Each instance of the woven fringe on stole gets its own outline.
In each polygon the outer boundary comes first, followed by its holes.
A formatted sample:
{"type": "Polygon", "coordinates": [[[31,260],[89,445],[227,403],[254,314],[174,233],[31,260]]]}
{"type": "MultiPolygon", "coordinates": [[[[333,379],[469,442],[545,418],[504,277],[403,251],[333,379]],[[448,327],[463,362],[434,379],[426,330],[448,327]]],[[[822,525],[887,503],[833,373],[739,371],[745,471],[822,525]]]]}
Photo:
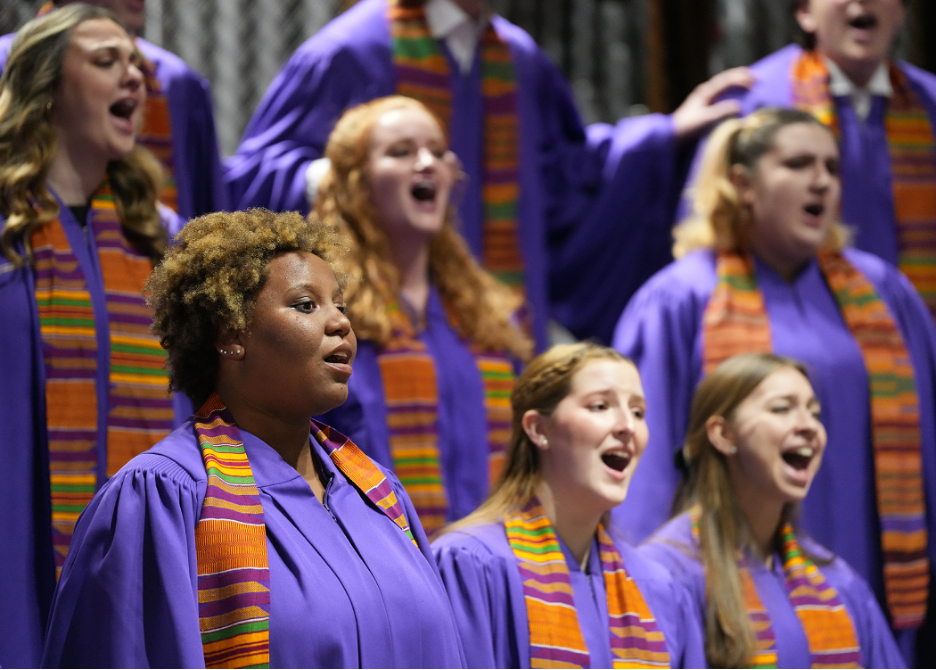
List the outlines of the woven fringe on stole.
{"type": "MultiPolygon", "coordinates": [[[[895,627],[900,629],[920,627],[926,612],[929,584],[929,561],[919,419],[919,404],[912,363],[902,336],[892,315],[870,282],[840,254],[822,253],[819,258],[820,268],[850,331],[861,349],[868,375],[878,514],[881,521],[884,558],[884,580],[888,610],[895,627]]],[[[718,282],[703,318],[703,365],[707,373],[724,359],[740,352],[770,352],[770,326],[762,295],[757,286],[752,257],[735,254],[720,254],[718,258],[718,282]]]]}
{"type": "Polygon", "coordinates": [[[51,521],[56,575],[61,572],[78,516],[89,503],[97,487],[99,459],[106,458],[108,477],[135,455],[151,447],[171,431],[173,411],[164,364],[166,354],[149,328],[153,316],[140,293],[152,268],[149,259],[134,252],[122,234],[110,188],[105,181],[92,198],[90,220],[103,280],[110,346],[110,361],[106,444],[102,444],[98,433],[97,330],[106,326],[96,321],[86,278],[58,217],[33,233],[35,292],[46,380],[45,397],[49,447],[52,517],[51,521]]]}
{"type": "MultiPolygon", "coordinates": [[[[808,640],[812,668],[859,668],[861,661],[860,649],[852,619],[833,587],[828,584],[818,567],[801,551],[791,524],[785,524],[781,532],[781,548],[786,590],[808,640]]],[[[749,662],[752,668],[778,668],[776,641],[769,615],[760,599],[747,566],[747,558],[739,553],[737,564],[741,580],[745,605],[755,637],[755,651],[749,662]]],[[[692,536],[697,548],[700,546],[699,521],[702,509],[697,505],[689,511],[692,527],[692,536]]]]}
{"type": "MultiPolygon", "coordinates": [[[[521,252],[518,228],[519,174],[519,142],[516,74],[512,62],[508,44],[499,37],[491,24],[481,39],[480,52],[483,107],[484,115],[482,185],[482,200],[484,216],[481,259],[482,265],[498,279],[522,294],[525,284],[525,268],[521,252]]],[[[427,106],[450,136],[452,99],[449,64],[439,45],[429,31],[423,6],[399,0],[388,0],[387,16],[390,24],[393,58],[398,93],[418,100],[427,106]]]]}
{"type": "MultiPolygon", "coordinates": [[[[435,364],[424,343],[418,339],[408,318],[402,313],[397,302],[391,302],[388,311],[395,331],[391,339],[377,354],[387,410],[387,424],[394,471],[409,494],[426,532],[429,537],[446,523],[448,504],[441,468],[438,444],[438,392],[435,364]]],[[[491,484],[499,477],[510,432],[511,412],[509,399],[514,383],[513,365],[505,355],[472,350],[484,388],[489,457],[489,475],[491,484]]]]}
{"type": "MultiPolygon", "coordinates": [[[[157,64],[145,58],[141,52],[136,50],[142,61],[142,68],[148,93],[143,113],[143,118],[137,139],[137,143],[151,151],[160,162],[163,168],[163,182],[159,195],[160,202],[178,212],[178,196],[175,176],[174,148],[172,142],[172,129],[168,101],[156,76],[157,64]]],[[[36,16],[44,16],[56,8],[51,0],[42,5],[36,16]]]]}
{"type": "MultiPolygon", "coordinates": [[[[507,539],[516,558],[523,585],[530,637],[531,668],[564,667],[590,667],[590,656],[578,621],[569,573],[559,541],[539,501],[534,497],[524,508],[514,515],[505,515],[504,520],[507,539]]],[[[615,668],[666,668],[671,664],[664,637],[638,587],[627,574],[620,555],[606,531],[600,526],[597,533],[609,614],[609,641],[615,668]]]]}
{"type": "MultiPolygon", "coordinates": [[[[892,178],[892,187],[898,247],[898,264],[920,293],[932,314],[936,317],[936,146],[931,121],[924,106],[904,74],[893,62],[889,64],[890,79],[894,93],[886,105],[885,128],[888,140],[892,178]]],[[[806,52],[792,64],[791,79],[794,106],[813,114],[839,134],[835,105],[829,91],[829,72],[821,56],[814,52],[806,52]]]]}
{"type": "Polygon", "coordinates": [[[195,532],[198,584],[199,618],[206,668],[269,667],[270,578],[267,553],[267,541],[263,509],[239,429],[219,397],[214,393],[195,414],[194,429],[208,476],[206,494],[195,532]]]}

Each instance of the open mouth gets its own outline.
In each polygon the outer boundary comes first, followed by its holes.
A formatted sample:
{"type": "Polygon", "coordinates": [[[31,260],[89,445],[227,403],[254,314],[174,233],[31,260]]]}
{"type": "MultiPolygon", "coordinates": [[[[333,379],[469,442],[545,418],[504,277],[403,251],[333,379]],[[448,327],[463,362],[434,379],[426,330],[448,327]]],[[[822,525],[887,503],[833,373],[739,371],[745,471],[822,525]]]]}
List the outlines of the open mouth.
{"type": "Polygon", "coordinates": [[[782,454],[783,460],[795,470],[800,471],[806,470],[817,452],[812,447],[802,447],[797,449],[786,452],[782,454]]]}
{"type": "Polygon", "coordinates": [[[414,185],[411,190],[412,195],[417,201],[424,202],[434,201],[437,193],[437,185],[432,180],[421,180],[414,185]]]}
{"type": "Polygon", "coordinates": [[[848,23],[851,27],[862,30],[872,29],[878,25],[878,18],[872,14],[864,14],[850,20],[848,23]]]}
{"type": "Polygon", "coordinates": [[[824,212],[825,208],[823,204],[814,203],[804,206],[804,211],[813,216],[821,216],[824,212]]]}
{"type": "Polygon", "coordinates": [[[345,364],[349,363],[350,359],[350,354],[346,352],[337,352],[332,354],[325,358],[325,361],[329,363],[345,364]]]}
{"type": "Polygon", "coordinates": [[[129,98],[125,98],[111,105],[109,109],[110,113],[115,116],[122,119],[129,120],[137,106],[137,102],[134,100],[129,98]]]}
{"type": "Polygon", "coordinates": [[[628,465],[631,459],[631,455],[624,451],[613,451],[611,452],[607,452],[601,455],[601,458],[605,465],[611,469],[622,473],[628,465]]]}

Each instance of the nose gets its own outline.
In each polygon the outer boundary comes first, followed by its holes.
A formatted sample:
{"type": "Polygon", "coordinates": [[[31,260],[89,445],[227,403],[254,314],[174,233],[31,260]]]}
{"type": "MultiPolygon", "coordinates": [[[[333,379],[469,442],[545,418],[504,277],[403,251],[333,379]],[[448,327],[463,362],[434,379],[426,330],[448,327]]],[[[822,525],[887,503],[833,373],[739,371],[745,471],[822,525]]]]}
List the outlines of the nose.
{"type": "Polygon", "coordinates": [[[821,422],[809,408],[804,407],[800,409],[797,415],[797,432],[809,440],[814,439],[824,428],[821,422]]]}
{"type": "Polygon", "coordinates": [[[326,334],[332,336],[337,336],[343,339],[349,335],[352,331],[351,323],[347,315],[337,307],[333,307],[331,317],[326,325],[326,334]]]}
{"type": "Polygon", "coordinates": [[[416,170],[424,170],[433,166],[437,158],[433,152],[428,147],[421,147],[417,152],[416,170]]]}
{"type": "Polygon", "coordinates": [[[618,413],[617,421],[614,428],[615,435],[619,437],[622,441],[626,441],[635,431],[637,419],[631,409],[627,408],[622,408],[618,413]]]}
{"type": "Polygon", "coordinates": [[[128,65],[125,71],[122,84],[134,91],[141,87],[145,79],[141,64],[131,61],[128,65]]]}

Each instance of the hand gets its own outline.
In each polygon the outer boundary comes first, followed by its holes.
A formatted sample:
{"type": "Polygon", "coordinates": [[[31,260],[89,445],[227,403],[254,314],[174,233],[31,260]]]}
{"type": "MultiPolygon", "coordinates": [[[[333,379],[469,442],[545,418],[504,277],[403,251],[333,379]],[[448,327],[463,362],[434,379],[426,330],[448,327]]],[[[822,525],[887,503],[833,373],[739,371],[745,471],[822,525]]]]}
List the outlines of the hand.
{"type": "Polygon", "coordinates": [[[756,79],[746,67],[739,67],[723,71],[696,87],[673,114],[673,123],[677,140],[688,139],[699,135],[716,123],[740,113],[740,105],[735,99],[718,100],[732,88],[749,89],[756,79]]]}

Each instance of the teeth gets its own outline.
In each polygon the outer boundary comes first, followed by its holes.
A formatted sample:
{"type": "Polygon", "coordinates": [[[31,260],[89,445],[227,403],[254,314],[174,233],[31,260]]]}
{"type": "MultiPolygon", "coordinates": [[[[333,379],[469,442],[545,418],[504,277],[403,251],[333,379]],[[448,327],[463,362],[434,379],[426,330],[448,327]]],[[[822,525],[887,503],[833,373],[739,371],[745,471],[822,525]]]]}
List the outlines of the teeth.
{"type": "Polygon", "coordinates": [[[799,456],[807,458],[811,458],[814,453],[814,449],[807,447],[803,447],[796,449],[793,453],[799,456]]]}

